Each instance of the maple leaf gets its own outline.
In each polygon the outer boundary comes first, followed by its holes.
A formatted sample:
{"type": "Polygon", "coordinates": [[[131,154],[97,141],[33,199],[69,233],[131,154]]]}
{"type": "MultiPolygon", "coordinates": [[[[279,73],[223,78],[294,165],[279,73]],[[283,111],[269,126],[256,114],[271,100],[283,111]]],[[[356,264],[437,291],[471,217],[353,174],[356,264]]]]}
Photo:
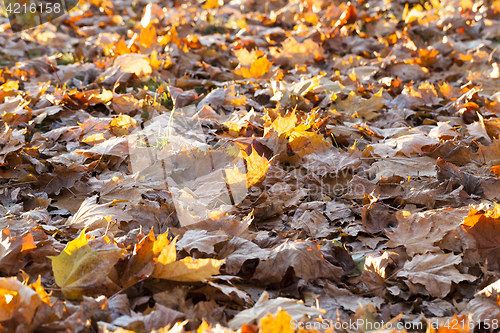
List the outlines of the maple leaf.
{"type": "Polygon", "coordinates": [[[267,258],[263,258],[259,264],[255,273],[252,278],[259,281],[264,281],[267,283],[280,283],[291,267],[296,276],[307,281],[322,277],[327,277],[334,280],[339,280],[344,273],[341,267],[337,267],[326,261],[317,245],[306,242],[292,242],[288,241],[273,249],[267,258]]]}
{"type": "Polygon", "coordinates": [[[63,251],[59,256],[49,256],[52,261],[52,267],[57,285],[60,286],[65,297],[69,299],[80,299],[85,294],[92,294],[105,292],[112,293],[117,290],[116,285],[107,277],[110,271],[125,251],[111,242],[107,236],[102,236],[101,243],[93,249],[88,243],[86,238],[85,231],[82,231],[79,237],[69,242],[63,251]]]}
{"type": "Polygon", "coordinates": [[[288,114],[283,117],[280,114],[275,118],[270,127],[266,127],[264,135],[268,133],[271,129],[277,132],[279,136],[283,136],[288,135],[290,131],[294,129],[298,120],[295,114],[295,110],[294,112],[288,114]]]}
{"type": "Polygon", "coordinates": [[[244,154],[244,157],[247,163],[247,175],[246,173],[247,181],[247,187],[250,187],[256,184],[263,178],[267,171],[269,167],[269,162],[264,156],[260,156],[252,145],[252,151],[250,155],[244,154]]]}
{"type": "MultiPolygon", "coordinates": [[[[235,330],[240,328],[244,324],[250,324],[255,321],[259,320],[269,314],[279,313],[281,309],[286,309],[286,314],[281,314],[280,319],[285,319],[289,317],[295,320],[300,320],[305,315],[315,316],[320,315],[324,312],[319,309],[305,306],[302,302],[292,299],[279,297],[275,299],[269,299],[269,294],[265,290],[253,307],[240,312],[228,323],[229,327],[235,330]]],[[[268,321],[264,321],[265,326],[268,321]]]]}
{"type": "Polygon", "coordinates": [[[156,261],[156,265],[152,277],[175,281],[194,282],[203,281],[213,275],[219,274],[220,267],[224,262],[224,260],[208,259],[194,259],[191,257],[187,257],[176,261],[176,247],[175,249],[176,239],[164,247],[156,261]]]}
{"type": "Polygon", "coordinates": [[[368,100],[360,98],[356,96],[355,92],[350,93],[347,99],[343,100],[339,100],[335,105],[338,111],[346,112],[348,116],[357,118],[362,119],[365,121],[369,121],[381,115],[375,112],[381,109],[385,104],[383,100],[382,93],[382,89],[379,92],[375,94],[368,100]]]}
{"type": "Polygon", "coordinates": [[[130,215],[120,209],[119,205],[115,205],[121,201],[115,201],[105,204],[95,204],[99,196],[95,195],[84,200],[78,210],[73,217],[65,223],[73,228],[78,229],[88,228],[92,230],[102,227],[105,228],[113,221],[128,221],[132,219],[130,215]]]}
{"type": "Polygon", "coordinates": [[[499,255],[500,247],[500,205],[495,203],[494,209],[483,212],[471,208],[467,217],[465,217],[461,225],[461,229],[465,237],[465,248],[466,246],[465,256],[466,262],[471,263],[487,261],[489,269],[496,270],[500,269],[500,259],[499,255]]]}
{"type": "Polygon", "coordinates": [[[50,305],[47,294],[38,281],[28,286],[18,281],[14,276],[10,278],[0,278],[0,321],[2,324],[2,329],[12,332],[32,331],[31,324],[39,307],[44,304],[50,305]]]}
{"type": "Polygon", "coordinates": [[[434,297],[445,297],[450,292],[452,282],[457,283],[464,281],[473,282],[477,277],[467,274],[462,274],[455,266],[462,262],[462,257],[451,253],[446,254],[442,253],[429,253],[422,255],[416,255],[412,260],[405,263],[403,270],[397,273],[398,276],[407,278],[406,284],[410,287],[411,294],[418,294],[424,291],[434,297]],[[424,289],[418,287],[423,285],[424,289]]]}
{"type": "Polygon", "coordinates": [[[268,73],[271,67],[272,63],[268,60],[266,55],[258,58],[254,60],[249,68],[245,66],[240,66],[235,69],[235,73],[244,77],[245,78],[259,78],[263,76],[268,73]]]}
{"type": "Polygon", "coordinates": [[[483,322],[481,323],[490,322],[493,320],[498,320],[500,313],[500,280],[496,280],[496,281],[488,285],[478,292],[474,297],[467,305],[465,309],[466,313],[472,313],[474,322],[476,323],[483,322]]]}
{"type": "Polygon", "coordinates": [[[404,246],[408,254],[412,256],[415,254],[422,254],[428,252],[438,252],[440,248],[436,244],[442,240],[447,233],[459,229],[464,217],[467,217],[468,207],[456,209],[447,208],[425,211],[427,212],[409,214],[409,212],[403,212],[403,214],[398,216],[398,224],[397,228],[387,234],[390,240],[386,245],[390,247],[404,246]]]}
{"type": "Polygon", "coordinates": [[[37,182],[48,194],[53,193],[58,196],[60,192],[63,188],[70,188],[74,186],[76,182],[82,178],[86,171],[86,167],[75,163],[73,163],[68,166],[62,165],[54,165],[54,168],[53,172],[45,173],[37,177],[37,182]]]}
{"type": "Polygon", "coordinates": [[[120,277],[123,287],[126,287],[135,283],[144,277],[146,277],[152,274],[154,269],[154,264],[153,259],[158,256],[165,247],[170,244],[168,237],[168,233],[161,234],[156,238],[152,229],[149,234],[143,237],[140,242],[134,245],[133,253],[120,277]]]}
{"type": "Polygon", "coordinates": [[[375,296],[384,297],[387,289],[385,285],[385,279],[388,277],[386,273],[388,264],[390,263],[389,255],[387,251],[381,256],[376,257],[371,255],[366,258],[363,271],[361,277],[362,281],[375,296]]]}

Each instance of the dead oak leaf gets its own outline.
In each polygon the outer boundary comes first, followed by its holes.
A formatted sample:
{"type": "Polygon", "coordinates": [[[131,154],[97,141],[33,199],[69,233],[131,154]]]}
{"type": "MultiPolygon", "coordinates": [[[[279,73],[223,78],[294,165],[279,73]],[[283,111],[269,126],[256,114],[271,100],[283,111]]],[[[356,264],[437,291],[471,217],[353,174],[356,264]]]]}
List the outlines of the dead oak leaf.
{"type": "Polygon", "coordinates": [[[446,254],[442,253],[430,253],[422,255],[417,255],[410,261],[406,262],[402,270],[397,273],[397,276],[407,278],[406,282],[411,289],[417,290],[418,286],[414,285],[423,285],[427,293],[433,297],[444,298],[450,292],[452,283],[458,283],[462,281],[467,281],[471,282],[477,279],[473,276],[468,274],[463,274],[454,266],[460,264],[462,260],[461,256],[450,253],[446,254]]]}
{"type": "Polygon", "coordinates": [[[261,260],[252,278],[253,280],[257,280],[263,283],[280,283],[290,269],[293,268],[296,277],[309,281],[322,277],[336,280],[340,280],[344,272],[342,268],[334,266],[324,258],[318,246],[309,242],[291,241],[287,241],[272,250],[268,258],[261,260]]]}

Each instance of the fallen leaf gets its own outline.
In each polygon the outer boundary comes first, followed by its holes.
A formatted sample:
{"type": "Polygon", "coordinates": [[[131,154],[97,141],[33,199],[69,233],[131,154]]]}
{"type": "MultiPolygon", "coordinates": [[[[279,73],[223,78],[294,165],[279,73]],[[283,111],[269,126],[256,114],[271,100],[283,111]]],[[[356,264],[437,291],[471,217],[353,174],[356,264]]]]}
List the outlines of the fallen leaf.
{"type": "Polygon", "coordinates": [[[121,221],[129,221],[133,218],[129,214],[120,209],[119,205],[115,205],[114,202],[106,204],[96,204],[98,197],[97,195],[84,200],[80,207],[73,217],[66,222],[67,225],[77,229],[89,229],[91,230],[99,228],[107,228],[109,224],[121,221]]]}
{"type": "Polygon", "coordinates": [[[315,316],[321,315],[323,312],[316,308],[307,307],[300,301],[293,299],[279,297],[275,299],[269,299],[268,293],[264,292],[253,307],[240,312],[232,319],[228,323],[229,327],[235,330],[239,329],[244,324],[250,324],[259,320],[269,313],[274,314],[282,309],[286,309],[288,316],[297,321],[302,320],[304,315],[315,316]]]}
{"type": "Polygon", "coordinates": [[[156,265],[152,277],[175,281],[194,282],[203,281],[212,276],[220,273],[219,271],[220,267],[224,262],[224,260],[210,259],[194,259],[191,257],[186,257],[180,260],[176,261],[175,240],[164,248],[159,256],[156,260],[156,265]]]}
{"type": "Polygon", "coordinates": [[[290,268],[293,268],[296,277],[309,281],[322,277],[328,278],[334,280],[340,280],[343,274],[343,270],[339,267],[334,266],[324,259],[317,245],[306,242],[285,242],[272,250],[268,257],[261,260],[252,279],[260,281],[265,281],[265,283],[280,283],[290,268]]]}
{"type": "Polygon", "coordinates": [[[247,181],[247,187],[250,187],[256,184],[263,178],[267,171],[269,167],[269,161],[264,156],[260,156],[252,145],[252,151],[250,155],[244,156],[247,163],[247,175],[246,173],[247,181]]]}
{"type": "Polygon", "coordinates": [[[80,299],[85,294],[92,294],[105,292],[112,293],[117,290],[116,286],[108,277],[109,272],[119,259],[124,251],[114,244],[110,242],[107,236],[103,236],[103,244],[93,250],[88,243],[83,230],[78,238],[69,242],[63,251],[59,256],[49,256],[52,261],[54,275],[56,283],[62,290],[65,297],[69,299],[80,299]]]}
{"type": "Polygon", "coordinates": [[[462,262],[461,256],[450,253],[446,254],[442,253],[429,253],[427,254],[414,256],[412,260],[405,263],[403,270],[396,274],[400,277],[405,277],[408,279],[407,283],[412,294],[425,292],[434,297],[446,297],[450,291],[452,283],[458,283],[462,281],[467,281],[471,282],[477,279],[473,276],[468,274],[462,274],[455,266],[462,262]],[[417,285],[423,286],[423,289],[417,285]]]}

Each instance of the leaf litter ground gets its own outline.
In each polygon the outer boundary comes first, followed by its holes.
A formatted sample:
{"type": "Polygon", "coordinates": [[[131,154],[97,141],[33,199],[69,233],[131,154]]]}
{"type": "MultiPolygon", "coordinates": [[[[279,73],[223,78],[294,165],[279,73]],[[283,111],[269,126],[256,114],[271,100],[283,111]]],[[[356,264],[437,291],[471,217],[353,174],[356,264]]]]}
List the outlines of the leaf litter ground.
{"type": "Polygon", "coordinates": [[[58,27],[49,24],[15,35],[5,18],[0,26],[1,56],[0,212],[0,328],[6,332],[291,332],[300,326],[308,331],[367,332],[384,326],[387,332],[443,332],[498,331],[499,324],[500,182],[500,68],[500,6],[498,2],[444,1],[358,1],[349,3],[321,0],[283,1],[279,0],[136,1],[85,0],[58,27]],[[192,123],[201,124],[202,131],[184,131],[183,144],[211,145],[213,156],[195,151],[165,149],[192,123]],[[154,178],[156,168],[145,163],[140,149],[155,152],[171,182],[154,178]],[[217,178],[214,170],[228,161],[237,163],[217,178]],[[160,124],[155,140],[150,140],[153,128],[150,124],[160,124]]]}

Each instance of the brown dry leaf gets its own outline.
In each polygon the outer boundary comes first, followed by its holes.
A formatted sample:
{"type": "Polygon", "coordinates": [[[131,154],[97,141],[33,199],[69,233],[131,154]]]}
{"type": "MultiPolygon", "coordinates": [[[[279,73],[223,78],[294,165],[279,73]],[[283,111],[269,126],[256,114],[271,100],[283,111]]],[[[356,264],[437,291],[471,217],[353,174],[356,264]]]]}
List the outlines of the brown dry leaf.
{"type": "Polygon", "coordinates": [[[500,269],[500,258],[499,254],[500,248],[500,240],[499,236],[500,230],[500,205],[496,204],[493,209],[482,212],[471,208],[467,217],[465,217],[461,227],[465,237],[465,261],[468,263],[479,263],[488,262],[488,269],[495,270],[500,269]]]}
{"type": "Polygon", "coordinates": [[[269,256],[271,251],[267,249],[262,249],[256,244],[248,240],[241,238],[237,237],[233,237],[219,253],[219,258],[226,258],[226,265],[225,269],[226,273],[231,274],[237,274],[243,266],[245,262],[254,262],[259,259],[264,259],[269,256]]]}
{"type": "Polygon", "coordinates": [[[334,266],[325,260],[318,247],[318,245],[307,242],[295,242],[287,241],[272,250],[268,257],[261,260],[252,279],[266,283],[280,283],[288,271],[292,268],[296,277],[309,281],[322,277],[328,278],[334,280],[339,280],[344,273],[342,268],[334,266]]]}
{"type": "Polygon", "coordinates": [[[386,233],[390,239],[385,246],[390,248],[394,248],[398,246],[403,246],[409,255],[422,254],[429,252],[440,252],[440,248],[437,245],[447,233],[452,232],[459,229],[464,217],[466,217],[468,212],[468,207],[458,208],[459,209],[446,208],[411,214],[410,212],[404,211],[398,217],[398,227],[391,232],[386,233]]]}
{"type": "Polygon", "coordinates": [[[436,127],[435,127],[430,131],[428,136],[432,138],[435,138],[443,140],[451,140],[460,136],[460,134],[454,130],[452,126],[447,122],[438,122],[436,127]]]}
{"type": "Polygon", "coordinates": [[[375,174],[375,180],[377,181],[383,178],[390,178],[393,176],[397,176],[405,178],[412,177],[435,177],[437,176],[435,160],[427,156],[407,158],[408,157],[400,157],[396,156],[391,158],[383,159],[372,164],[370,169],[368,170],[371,174],[375,174]]]}
{"type": "Polygon", "coordinates": [[[346,152],[342,152],[331,150],[323,153],[313,153],[306,155],[304,159],[305,161],[302,166],[310,171],[319,175],[324,176],[329,173],[336,175],[338,175],[340,171],[348,169],[352,170],[361,164],[361,152],[358,150],[350,150],[346,152]]]}
{"type": "Polygon", "coordinates": [[[73,187],[77,181],[81,179],[84,174],[86,173],[87,169],[86,167],[76,163],[73,163],[68,166],[64,165],[54,165],[54,169],[53,172],[44,173],[37,177],[37,184],[42,188],[49,194],[53,193],[58,196],[62,189],[69,189],[73,187]]]}
{"type": "Polygon", "coordinates": [[[141,103],[134,96],[130,94],[125,94],[121,95],[117,94],[114,94],[113,97],[111,105],[116,114],[128,114],[139,109],[141,107],[141,103]]]}
{"type": "Polygon", "coordinates": [[[386,297],[387,286],[385,285],[385,281],[388,277],[386,273],[387,267],[391,260],[388,252],[384,252],[382,256],[375,257],[374,255],[367,256],[365,260],[364,268],[361,276],[361,280],[372,293],[376,296],[382,297],[386,297]]]}
{"type": "Polygon", "coordinates": [[[491,323],[493,320],[497,320],[500,316],[500,280],[497,280],[484,288],[477,293],[474,297],[467,305],[466,309],[465,309],[467,313],[472,313],[474,322],[478,323],[480,322],[484,323],[489,322],[491,323]]]}
{"type": "Polygon", "coordinates": [[[403,270],[401,270],[396,276],[408,278],[406,282],[413,294],[418,294],[422,292],[427,292],[430,296],[443,298],[450,292],[452,283],[458,283],[462,281],[467,281],[472,282],[477,278],[468,274],[463,274],[454,266],[460,264],[462,260],[461,256],[450,253],[446,254],[442,253],[429,253],[427,254],[414,256],[412,260],[405,263],[403,270]],[[425,289],[421,289],[422,285],[425,289]]]}
{"type": "Polygon", "coordinates": [[[134,245],[134,250],[120,278],[123,287],[126,287],[135,283],[144,277],[146,277],[152,274],[154,269],[154,263],[153,259],[158,256],[165,247],[170,243],[168,240],[168,233],[160,234],[156,239],[152,229],[149,234],[143,237],[141,241],[134,245]]]}
{"type": "Polygon", "coordinates": [[[275,299],[269,299],[269,294],[265,290],[253,307],[240,312],[232,319],[228,323],[228,325],[231,329],[236,330],[240,328],[245,324],[251,324],[259,320],[270,313],[274,314],[282,309],[286,309],[288,315],[294,320],[299,321],[305,316],[317,316],[323,313],[320,309],[305,306],[302,302],[294,299],[279,297],[275,299]]]}
{"type": "MultiPolygon", "coordinates": [[[[331,303],[331,301],[338,306],[350,311],[355,312],[360,308],[368,305],[373,306],[379,308],[384,303],[384,299],[380,297],[369,297],[371,298],[364,297],[354,294],[348,290],[343,288],[340,288],[330,282],[325,285],[325,295],[329,297],[331,303]]],[[[322,297],[320,303],[324,302],[328,299],[326,297],[322,297]]]]}
{"type": "Polygon", "coordinates": [[[103,236],[99,243],[94,241],[94,249],[89,245],[83,230],[78,238],[68,243],[64,250],[59,256],[49,256],[52,261],[54,275],[57,285],[60,286],[65,297],[69,299],[81,299],[82,295],[106,293],[112,294],[120,289],[108,278],[109,272],[117,262],[125,250],[121,249],[115,244],[111,242],[107,236],[103,236]]]}
{"type": "Polygon", "coordinates": [[[306,230],[307,234],[315,238],[323,238],[328,236],[335,231],[333,228],[330,228],[330,224],[323,214],[315,210],[311,211],[308,210],[303,214],[299,217],[294,219],[291,224],[291,228],[295,229],[306,230]]]}
{"type": "Polygon", "coordinates": [[[372,204],[363,206],[361,209],[362,222],[366,232],[373,234],[385,231],[388,229],[396,227],[398,225],[398,221],[395,215],[391,214],[390,208],[380,203],[372,203],[372,204]]]}
{"type": "Polygon", "coordinates": [[[31,331],[31,325],[37,310],[44,302],[50,306],[47,294],[41,286],[39,281],[29,286],[20,282],[14,277],[8,278],[0,278],[0,320],[2,329],[11,332],[31,331]]]}
{"type": "Polygon", "coordinates": [[[469,135],[472,139],[484,139],[487,143],[491,143],[492,141],[487,132],[484,121],[483,122],[483,117],[478,113],[479,120],[474,122],[474,123],[467,125],[466,124],[467,131],[469,135]]]}
{"type": "Polygon", "coordinates": [[[418,133],[416,134],[411,134],[403,135],[397,138],[392,139],[385,142],[385,144],[408,157],[410,157],[415,153],[419,155],[423,155],[422,149],[431,147],[439,144],[439,140],[435,138],[429,137],[422,133],[418,133]]]}
{"type": "Polygon", "coordinates": [[[67,225],[75,229],[87,229],[92,230],[100,228],[107,228],[109,224],[124,221],[130,221],[132,217],[115,204],[119,202],[113,202],[106,204],[97,204],[98,196],[96,195],[85,200],[73,217],[66,222],[67,225]]]}
{"type": "Polygon", "coordinates": [[[185,250],[188,254],[193,255],[193,252],[196,250],[206,255],[211,255],[215,254],[214,246],[228,240],[229,236],[222,232],[210,232],[210,233],[205,230],[189,230],[184,233],[182,237],[176,244],[178,248],[185,250]]]}
{"type": "Polygon", "coordinates": [[[463,186],[464,190],[469,194],[483,195],[483,190],[481,184],[481,177],[467,172],[462,172],[458,167],[451,163],[445,161],[439,157],[437,160],[438,173],[437,174],[439,181],[454,181],[463,186]]]}

